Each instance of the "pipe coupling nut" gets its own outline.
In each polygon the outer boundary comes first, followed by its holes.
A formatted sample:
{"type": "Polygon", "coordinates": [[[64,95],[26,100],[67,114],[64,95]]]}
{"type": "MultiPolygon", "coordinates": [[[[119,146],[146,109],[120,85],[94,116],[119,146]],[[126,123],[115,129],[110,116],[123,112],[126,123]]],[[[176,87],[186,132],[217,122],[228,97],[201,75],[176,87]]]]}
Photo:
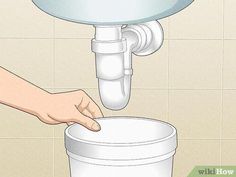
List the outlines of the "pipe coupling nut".
{"type": "Polygon", "coordinates": [[[105,54],[109,54],[124,53],[127,49],[126,39],[123,38],[123,39],[115,41],[102,41],[94,39],[92,41],[92,51],[95,53],[105,54]]]}

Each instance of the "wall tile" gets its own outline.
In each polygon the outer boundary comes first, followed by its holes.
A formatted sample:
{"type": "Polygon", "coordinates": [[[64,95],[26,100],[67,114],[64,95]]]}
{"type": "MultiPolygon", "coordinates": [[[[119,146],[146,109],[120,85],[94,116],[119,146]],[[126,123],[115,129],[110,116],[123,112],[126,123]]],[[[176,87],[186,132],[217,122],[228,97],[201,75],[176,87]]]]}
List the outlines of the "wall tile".
{"type": "Polygon", "coordinates": [[[124,109],[120,111],[116,111],[112,112],[112,115],[119,116],[133,116],[142,117],[153,118],[165,121],[167,120],[168,108],[168,103],[167,105],[168,99],[168,91],[164,90],[151,90],[133,89],[131,93],[131,98],[129,103],[127,107],[124,109]]]}
{"type": "Polygon", "coordinates": [[[64,139],[55,139],[54,151],[55,173],[55,177],[69,177],[70,175],[70,171],[68,157],[66,153],[66,151],[64,143],[64,139]]]}
{"type": "Polygon", "coordinates": [[[170,17],[170,30],[169,28],[170,33],[168,34],[170,34],[169,38],[172,39],[222,39],[223,37],[223,5],[222,0],[195,0],[191,5],[181,12],[175,15],[170,17]]]}
{"type": "Polygon", "coordinates": [[[170,76],[170,87],[176,89],[220,89],[222,84],[221,83],[222,67],[223,49],[223,45],[222,41],[192,40],[185,40],[179,41],[181,40],[175,41],[170,41],[170,52],[169,50],[170,60],[169,68],[170,76]]]}
{"type": "Polygon", "coordinates": [[[164,89],[168,89],[168,40],[165,40],[163,44],[161,49],[155,53],[151,55],[142,57],[133,55],[133,73],[134,71],[132,83],[132,88],[153,88],[164,89]]]}
{"type": "Polygon", "coordinates": [[[0,176],[5,177],[33,177],[31,176],[38,177],[52,177],[53,173],[53,168],[52,143],[52,139],[0,139],[0,152],[1,156],[0,165],[1,166],[0,171],[0,176]]]}
{"type": "Polygon", "coordinates": [[[220,145],[219,141],[215,140],[180,140],[178,145],[177,152],[175,156],[174,167],[174,177],[184,177],[188,175],[195,166],[200,165],[204,166],[205,165],[219,165],[220,163],[220,145]]]}
{"type": "Polygon", "coordinates": [[[57,88],[97,88],[97,81],[95,69],[95,56],[91,50],[91,40],[87,39],[56,39],[56,46],[55,53],[56,51],[55,72],[55,84],[57,88]]]}
{"type": "Polygon", "coordinates": [[[236,102],[236,90],[225,90],[223,96],[223,120],[222,127],[223,129],[222,134],[223,138],[236,138],[236,112],[235,108],[236,102]]]}
{"type": "Polygon", "coordinates": [[[54,132],[54,136],[58,138],[63,138],[64,136],[64,132],[67,127],[68,127],[67,124],[60,124],[54,127],[55,128],[54,132]]]}
{"type": "Polygon", "coordinates": [[[0,11],[0,38],[49,38],[53,37],[53,18],[40,10],[33,4],[31,0],[19,0],[15,1],[13,0],[9,0],[7,1],[3,1],[1,2],[0,11]]]}
{"type": "Polygon", "coordinates": [[[226,166],[230,165],[234,165],[235,167],[236,161],[236,150],[235,152],[236,146],[236,140],[222,140],[222,165],[226,165],[226,166]]]}
{"type": "Polygon", "coordinates": [[[174,90],[170,91],[169,114],[169,119],[172,124],[176,127],[178,132],[179,138],[183,139],[219,139],[220,137],[221,103],[221,91],[217,91],[209,90],[211,91],[197,90],[174,90]]]}
{"type": "Polygon", "coordinates": [[[54,137],[59,138],[63,138],[64,137],[64,133],[65,129],[69,126],[66,124],[58,124],[60,125],[56,125],[54,128],[54,137]]]}
{"type": "Polygon", "coordinates": [[[235,61],[236,55],[236,40],[228,41],[226,39],[224,46],[224,53],[223,76],[223,85],[225,89],[235,89],[236,87],[236,59],[235,61]]]}
{"type": "Polygon", "coordinates": [[[236,23],[235,19],[236,11],[235,13],[236,1],[234,0],[224,0],[225,4],[224,13],[225,11],[224,18],[224,28],[225,26],[224,30],[225,34],[224,34],[226,39],[236,39],[236,23]]]}
{"type": "Polygon", "coordinates": [[[55,22],[55,37],[58,38],[86,38],[91,39],[94,37],[95,31],[94,27],[92,25],[88,25],[76,23],[70,22],[64,20],[58,19],[56,19],[55,22]]]}
{"type": "Polygon", "coordinates": [[[0,46],[1,50],[0,55],[0,66],[4,67],[14,73],[35,84],[40,87],[53,87],[53,41],[48,39],[0,39],[0,46]]]}
{"type": "Polygon", "coordinates": [[[2,105],[0,105],[0,115],[1,119],[0,130],[0,138],[5,137],[52,137],[53,135],[53,131],[52,127],[41,122],[38,118],[12,108],[2,105]]]}

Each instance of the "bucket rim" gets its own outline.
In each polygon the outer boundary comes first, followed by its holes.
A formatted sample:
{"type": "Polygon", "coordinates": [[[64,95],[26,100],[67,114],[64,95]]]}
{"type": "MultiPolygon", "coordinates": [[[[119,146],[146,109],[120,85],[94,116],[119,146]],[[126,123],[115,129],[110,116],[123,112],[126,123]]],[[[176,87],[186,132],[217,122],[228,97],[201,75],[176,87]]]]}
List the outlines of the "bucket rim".
{"type": "Polygon", "coordinates": [[[121,147],[140,146],[149,145],[159,143],[165,141],[174,137],[175,136],[177,136],[177,131],[175,127],[169,123],[167,123],[167,122],[155,119],[143,117],[125,116],[107,116],[109,117],[96,118],[95,120],[101,120],[124,119],[131,119],[136,120],[134,119],[140,120],[144,120],[148,121],[157,122],[161,124],[165,125],[171,128],[172,129],[172,133],[165,137],[152,140],[137,142],[118,143],[100,142],[96,141],[86,140],[76,137],[75,137],[69,133],[69,130],[78,124],[74,124],[69,126],[65,129],[65,137],[72,139],[72,140],[80,142],[86,144],[100,146],[104,146],[121,147]]]}

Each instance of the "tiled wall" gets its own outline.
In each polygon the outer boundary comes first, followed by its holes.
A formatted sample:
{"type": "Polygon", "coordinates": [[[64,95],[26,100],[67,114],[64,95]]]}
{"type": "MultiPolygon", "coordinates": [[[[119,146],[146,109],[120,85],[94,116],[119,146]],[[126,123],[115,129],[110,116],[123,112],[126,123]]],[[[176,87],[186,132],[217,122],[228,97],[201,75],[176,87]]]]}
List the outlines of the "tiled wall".
{"type": "MultiPolygon", "coordinates": [[[[236,165],[236,33],[236,0],[196,0],[193,4],[182,12],[167,19],[160,20],[165,30],[165,41],[161,50],[153,55],[144,58],[134,57],[134,71],[132,95],[130,103],[125,110],[118,112],[112,112],[102,108],[106,115],[126,115],[150,117],[170,122],[178,129],[179,143],[174,165],[174,177],[185,177],[195,165],[236,165]]],[[[97,84],[95,76],[94,56],[90,49],[90,41],[94,33],[93,27],[66,22],[53,18],[38,10],[30,0],[0,0],[0,65],[41,87],[52,92],[56,92],[80,88],[84,89],[101,105],[98,95],[97,84]]],[[[49,126],[42,123],[34,117],[2,105],[0,105],[0,177],[69,177],[68,164],[64,146],[63,135],[64,125],[56,126],[49,126]]]]}

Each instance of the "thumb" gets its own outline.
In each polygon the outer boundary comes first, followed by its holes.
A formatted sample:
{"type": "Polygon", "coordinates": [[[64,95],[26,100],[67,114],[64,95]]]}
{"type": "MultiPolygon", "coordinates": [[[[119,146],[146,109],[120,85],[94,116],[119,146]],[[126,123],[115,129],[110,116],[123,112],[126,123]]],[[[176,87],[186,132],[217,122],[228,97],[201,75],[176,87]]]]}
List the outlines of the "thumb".
{"type": "Polygon", "coordinates": [[[74,118],[71,120],[70,121],[78,123],[88,129],[94,131],[100,131],[101,129],[101,128],[98,122],[93,119],[90,118],[86,116],[79,112],[76,113],[78,113],[76,117],[77,118],[74,118]]]}

